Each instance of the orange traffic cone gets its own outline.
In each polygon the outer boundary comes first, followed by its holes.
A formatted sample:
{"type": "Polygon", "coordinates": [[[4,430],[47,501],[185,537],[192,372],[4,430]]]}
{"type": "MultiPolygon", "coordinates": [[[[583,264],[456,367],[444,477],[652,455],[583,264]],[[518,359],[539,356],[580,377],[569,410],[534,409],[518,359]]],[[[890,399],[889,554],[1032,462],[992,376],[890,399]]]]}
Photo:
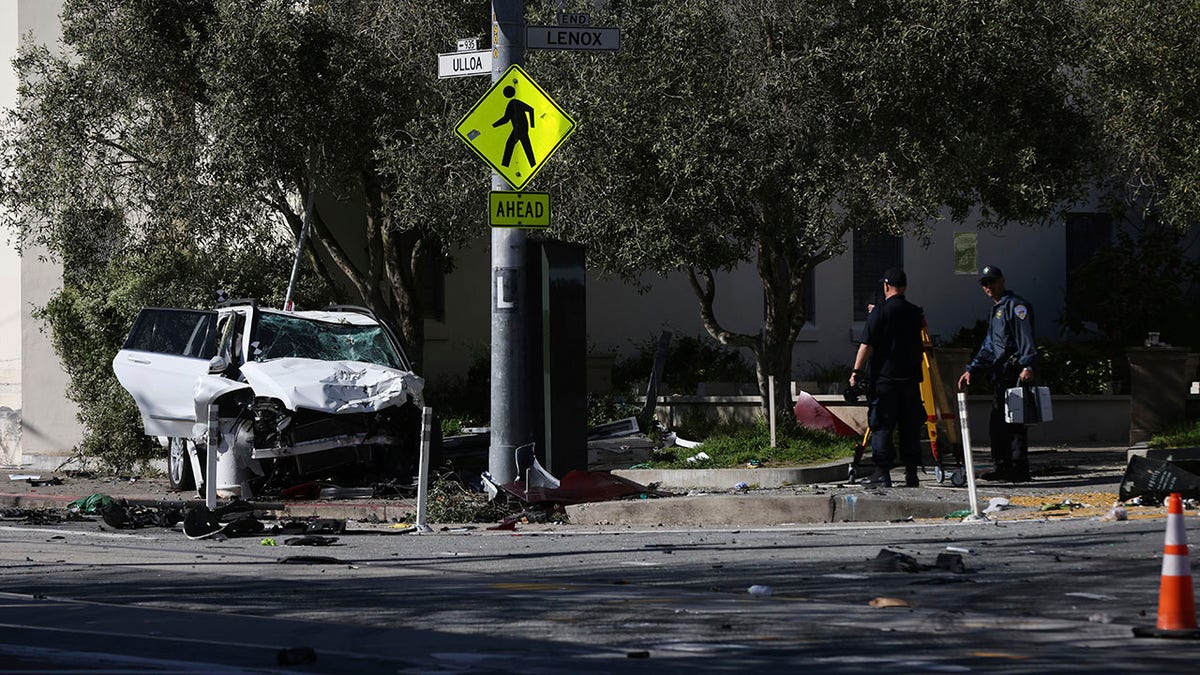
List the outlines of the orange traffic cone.
{"type": "Polygon", "coordinates": [[[1168,513],[1161,579],[1157,624],[1155,628],[1139,627],[1134,629],[1134,635],[1141,637],[1185,638],[1200,638],[1200,630],[1197,626],[1195,604],[1181,494],[1172,492],[1167,499],[1168,513]]]}

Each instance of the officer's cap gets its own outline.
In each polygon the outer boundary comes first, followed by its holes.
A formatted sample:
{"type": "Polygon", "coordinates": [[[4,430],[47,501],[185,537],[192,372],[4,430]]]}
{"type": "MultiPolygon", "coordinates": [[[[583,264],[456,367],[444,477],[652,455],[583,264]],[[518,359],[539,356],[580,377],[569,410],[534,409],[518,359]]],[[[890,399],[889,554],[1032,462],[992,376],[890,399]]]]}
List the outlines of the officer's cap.
{"type": "Polygon", "coordinates": [[[881,281],[893,287],[907,287],[907,277],[905,272],[900,267],[893,267],[886,270],[880,280],[881,281]]]}
{"type": "Polygon", "coordinates": [[[1004,276],[1000,268],[992,265],[986,265],[981,269],[979,280],[981,284],[988,281],[999,278],[1003,280],[1004,276]]]}

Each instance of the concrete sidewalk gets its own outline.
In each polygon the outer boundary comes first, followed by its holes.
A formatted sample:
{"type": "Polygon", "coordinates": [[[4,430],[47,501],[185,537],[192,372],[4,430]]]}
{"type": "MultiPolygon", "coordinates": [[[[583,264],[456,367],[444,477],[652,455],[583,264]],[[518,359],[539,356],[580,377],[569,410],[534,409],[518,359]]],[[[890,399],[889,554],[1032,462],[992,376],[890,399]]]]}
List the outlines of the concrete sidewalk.
{"type": "MultiPolygon", "coordinates": [[[[572,526],[681,526],[744,527],[833,522],[880,522],[942,517],[970,507],[967,489],[936,482],[932,468],[922,475],[919,488],[866,489],[845,483],[847,461],[828,465],[790,469],[690,470],[679,472],[613,471],[643,484],[659,483],[659,488],[677,493],[677,497],[615,501],[575,505],[566,508],[572,526]],[[734,487],[745,482],[750,488],[734,487]]],[[[1127,461],[1127,448],[1111,446],[1062,446],[1034,448],[1031,453],[1032,483],[1014,484],[978,482],[978,497],[982,509],[994,498],[1008,499],[1011,507],[991,516],[995,519],[1038,517],[1089,517],[1103,515],[1115,502],[1127,461]]],[[[23,480],[9,480],[9,474],[33,473],[51,479],[52,473],[0,468],[0,507],[65,509],[71,501],[96,493],[142,502],[184,502],[195,498],[194,494],[171,492],[164,478],[83,478],[60,475],[63,485],[35,486],[23,480]]],[[[413,499],[293,500],[266,505],[282,517],[300,518],[312,516],[384,523],[411,519],[417,508],[413,499]]],[[[902,471],[897,469],[892,476],[903,484],[902,471]]],[[[976,472],[989,465],[981,457],[976,472]]]]}

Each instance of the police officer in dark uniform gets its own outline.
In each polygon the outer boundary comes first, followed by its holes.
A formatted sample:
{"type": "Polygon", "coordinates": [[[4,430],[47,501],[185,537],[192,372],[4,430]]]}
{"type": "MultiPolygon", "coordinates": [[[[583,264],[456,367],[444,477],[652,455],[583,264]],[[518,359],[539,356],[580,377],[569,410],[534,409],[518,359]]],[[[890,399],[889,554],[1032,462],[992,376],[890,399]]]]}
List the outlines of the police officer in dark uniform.
{"type": "Polygon", "coordinates": [[[965,390],[975,375],[984,374],[990,376],[995,393],[989,421],[991,448],[995,469],[980,476],[986,480],[1025,482],[1031,480],[1029,468],[1027,430],[1025,424],[1010,424],[1005,421],[1005,393],[1007,388],[1031,383],[1039,356],[1034,343],[1034,318],[1032,306],[1028,302],[1007,289],[1004,276],[998,266],[983,266],[980,276],[980,283],[985,293],[994,303],[985,338],[979,351],[958,381],[959,390],[965,390]]]}
{"type": "Polygon", "coordinates": [[[900,268],[889,268],[881,279],[886,300],[869,311],[849,383],[857,387],[869,362],[871,392],[869,416],[874,474],[863,480],[864,484],[891,487],[890,473],[895,457],[893,431],[898,429],[900,457],[905,466],[906,487],[918,487],[918,467],[921,463],[920,448],[920,431],[926,417],[919,386],[923,378],[923,309],[907,301],[904,295],[907,285],[906,273],[900,268]]]}

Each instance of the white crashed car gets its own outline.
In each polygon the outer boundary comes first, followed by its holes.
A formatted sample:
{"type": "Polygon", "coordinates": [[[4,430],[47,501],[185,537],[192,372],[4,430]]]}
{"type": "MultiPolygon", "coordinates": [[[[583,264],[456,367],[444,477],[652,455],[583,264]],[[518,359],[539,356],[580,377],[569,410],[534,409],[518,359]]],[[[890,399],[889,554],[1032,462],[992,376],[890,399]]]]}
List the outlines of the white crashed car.
{"type": "Polygon", "coordinates": [[[405,478],[415,469],[420,442],[423,379],[414,374],[395,336],[365,308],[333,307],[323,311],[288,312],[262,308],[251,300],[226,303],[214,310],[147,308],[140,312],[113,364],[116,376],[138,405],[146,434],[158,437],[167,450],[170,486],[182,490],[203,485],[209,439],[216,436],[219,461],[215,482],[223,494],[248,498],[265,487],[286,488],[302,479],[350,469],[405,478]]]}

